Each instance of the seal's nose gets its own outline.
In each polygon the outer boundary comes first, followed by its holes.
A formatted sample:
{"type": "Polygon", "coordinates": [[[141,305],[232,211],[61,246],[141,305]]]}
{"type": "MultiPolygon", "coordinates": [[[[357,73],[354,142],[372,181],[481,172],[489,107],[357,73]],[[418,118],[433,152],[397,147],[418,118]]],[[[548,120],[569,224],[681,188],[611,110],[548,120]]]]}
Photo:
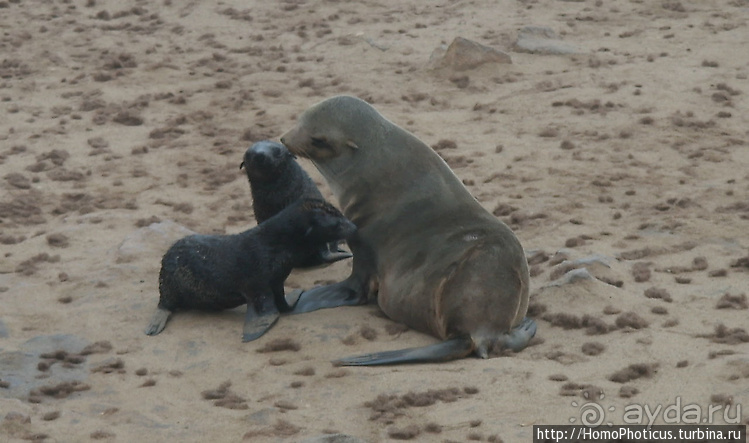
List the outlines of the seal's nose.
{"type": "Polygon", "coordinates": [[[251,162],[256,165],[260,167],[267,167],[270,162],[270,158],[267,156],[265,152],[256,152],[251,154],[251,162]]]}

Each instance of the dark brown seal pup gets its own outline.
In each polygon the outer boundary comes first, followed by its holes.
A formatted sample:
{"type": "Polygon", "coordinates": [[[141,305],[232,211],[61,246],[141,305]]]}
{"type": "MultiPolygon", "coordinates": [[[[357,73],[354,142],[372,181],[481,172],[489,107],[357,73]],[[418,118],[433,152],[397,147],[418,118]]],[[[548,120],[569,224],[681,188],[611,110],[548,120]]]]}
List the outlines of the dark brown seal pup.
{"type": "MultiPolygon", "coordinates": [[[[323,201],[322,194],[309,176],[296,161],[294,155],[290,153],[286,147],[279,143],[271,141],[261,141],[253,144],[245,153],[240,168],[244,168],[250,185],[253,202],[253,210],[258,225],[301,198],[315,198],[323,201]]],[[[307,259],[299,261],[299,268],[315,267],[332,263],[344,259],[352,257],[351,253],[339,249],[337,241],[328,244],[319,250],[311,251],[307,259]]]]}
{"type": "Polygon", "coordinates": [[[250,341],[258,338],[270,328],[279,317],[279,311],[291,310],[285,299],[283,282],[300,261],[308,258],[308,251],[318,249],[329,242],[349,237],[357,228],[334,207],[328,203],[317,199],[301,199],[256,227],[235,235],[192,235],[179,240],[164,254],[159,279],[160,298],[158,308],[145,332],[149,335],[156,335],[163,330],[171,313],[185,309],[214,310],[230,309],[247,303],[247,308],[243,332],[243,341],[250,341]]]}
{"type": "Polygon", "coordinates": [[[341,359],[338,363],[346,365],[367,365],[440,361],[464,357],[473,352],[486,359],[490,352],[507,348],[521,351],[536,332],[536,322],[524,317],[528,307],[529,273],[523,249],[512,231],[477,202],[437,154],[413,135],[384,118],[371,106],[357,97],[339,96],[322,101],[302,114],[296,126],[280,139],[294,154],[311,159],[330,185],[347,217],[357,225],[358,231],[347,241],[354,255],[352,274],[344,281],[303,292],[294,313],[338,306],[364,303],[371,296],[376,295],[378,304],[387,316],[412,328],[435,336],[445,341],[429,346],[341,359]]]}

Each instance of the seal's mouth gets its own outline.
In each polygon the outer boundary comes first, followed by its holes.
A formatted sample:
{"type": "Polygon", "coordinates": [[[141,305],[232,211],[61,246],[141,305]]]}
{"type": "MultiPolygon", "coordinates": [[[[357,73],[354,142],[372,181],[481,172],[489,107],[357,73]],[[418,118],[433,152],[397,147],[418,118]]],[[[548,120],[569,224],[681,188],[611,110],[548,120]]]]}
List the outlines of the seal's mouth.
{"type": "Polygon", "coordinates": [[[299,156],[305,158],[310,158],[309,154],[302,144],[297,144],[292,141],[299,138],[293,134],[294,128],[283,135],[281,136],[280,141],[288,150],[291,154],[295,156],[299,156]]]}

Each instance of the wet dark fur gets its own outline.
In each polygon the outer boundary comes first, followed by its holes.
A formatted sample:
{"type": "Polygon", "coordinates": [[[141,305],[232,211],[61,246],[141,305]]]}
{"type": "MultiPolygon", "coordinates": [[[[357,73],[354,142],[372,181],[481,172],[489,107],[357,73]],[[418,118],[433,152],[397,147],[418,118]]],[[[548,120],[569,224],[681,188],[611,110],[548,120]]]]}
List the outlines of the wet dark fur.
{"type": "MultiPolygon", "coordinates": [[[[355,232],[355,226],[330,204],[319,199],[301,199],[254,228],[235,235],[192,235],[179,240],[164,254],[159,279],[160,298],[158,308],[170,312],[189,309],[208,310],[224,310],[247,304],[249,310],[260,298],[273,296],[276,309],[287,312],[290,308],[284,297],[283,283],[293,268],[308,258],[310,250],[320,249],[328,242],[345,238],[355,232]]],[[[158,334],[164,327],[167,320],[158,321],[156,316],[145,332],[150,335],[158,334]]]]}
{"type": "MultiPolygon", "coordinates": [[[[300,198],[313,198],[323,200],[322,194],[309,176],[296,161],[294,155],[290,153],[286,147],[279,143],[271,141],[261,141],[253,144],[246,152],[240,167],[244,169],[250,185],[255,218],[259,224],[276,214],[300,198]]],[[[295,267],[302,268],[316,267],[351,257],[351,255],[339,249],[337,241],[316,249],[310,249],[305,259],[301,259],[295,267]]]]}
{"type": "Polygon", "coordinates": [[[258,224],[273,216],[295,201],[303,197],[323,200],[322,195],[312,180],[296,161],[287,148],[279,143],[268,141],[262,141],[254,144],[246,151],[242,165],[249,181],[253,200],[253,206],[254,214],[258,224]],[[261,154],[257,151],[259,147],[265,147],[261,154]]]}

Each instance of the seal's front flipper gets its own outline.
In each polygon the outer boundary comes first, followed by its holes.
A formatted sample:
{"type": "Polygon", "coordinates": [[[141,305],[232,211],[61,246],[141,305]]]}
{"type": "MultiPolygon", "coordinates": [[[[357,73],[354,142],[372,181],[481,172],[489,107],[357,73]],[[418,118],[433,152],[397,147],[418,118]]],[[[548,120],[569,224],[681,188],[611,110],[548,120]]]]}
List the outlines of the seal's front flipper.
{"type": "Polygon", "coordinates": [[[255,340],[260,337],[271,328],[278,319],[280,315],[272,294],[267,294],[260,298],[249,302],[247,308],[243,329],[243,342],[247,342],[255,340]]]}
{"type": "Polygon", "coordinates": [[[393,351],[388,351],[344,358],[334,361],[333,364],[340,366],[369,366],[399,364],[418,363],[428,363],[448,361],[463,358],[469,355],[473,350],[473,344],[470,337],[462,337],[449,340],[439,343],[422,347],[411,348],[393,351]]]}
{"type": "MultiPolygon", "coordinates": [[[[291,312],[293,314],[310,312],[321,309],[343,306],[350,306],[362,304],[366,301],[366,297],[363,297],[360,290],[358,291],[352,288],[348,278],[347,280],[329,285],[314,288],[303,292],[299,297],[298,301],[291,312]]],[[[294,305],[286,298],[290,306],[294,305]]]]}
{"type": "Polygon", "coordinates": [[[146,334],[151,336],[159,334],[164,329],[169,318],[172,312],[163,308],[157,308],[157,310],[154,314],[151,321],[145,330],[146,334]]]}

